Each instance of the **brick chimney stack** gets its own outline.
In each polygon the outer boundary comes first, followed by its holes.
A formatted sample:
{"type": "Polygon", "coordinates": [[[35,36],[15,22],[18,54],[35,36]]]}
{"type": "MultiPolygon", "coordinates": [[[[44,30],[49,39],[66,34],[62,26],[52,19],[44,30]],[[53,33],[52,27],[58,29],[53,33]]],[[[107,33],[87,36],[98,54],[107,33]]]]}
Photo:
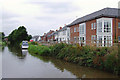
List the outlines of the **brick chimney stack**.
{"type": "Polygon", "coordinates": [[[46,33],[43,34],[46,35],[46,33]]]}
{"type": "Polygon", "coordinates": [[[58,28],[61,30],[62,28],[63,27],[58,28]]]}

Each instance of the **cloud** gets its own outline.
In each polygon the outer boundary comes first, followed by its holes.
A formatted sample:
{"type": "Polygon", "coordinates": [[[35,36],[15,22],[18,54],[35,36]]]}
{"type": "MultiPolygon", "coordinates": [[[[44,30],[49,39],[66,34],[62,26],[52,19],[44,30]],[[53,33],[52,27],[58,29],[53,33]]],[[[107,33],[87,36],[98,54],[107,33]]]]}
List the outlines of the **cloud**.
{"type": "Polygon", "coordinates": [[[21,16],[19,15],[9,11],[6,11],[5,9],[3,10],[2,11],[2,17],[3,21],[4,19],[8,19],[6,20],[13,18],[17,18],[21,16]]]}
{"type": "Polygon", "coordinates": [[[58,2],[60,1],[56,2],[52,2],[48,1],[49,2],[43,1],[45,2],[30,2],[31,4],[38,5],[43,8],[44,8],[45,13],[59,14],[69,13],[70,12],[80,10],[80,8],[78,8],[78,7],[73,5],[71,1],[65,2],[58,2]]]}
{"type": "Polygon", "coordinates": [[[118,0],[109,0],[111,1],[106,0],[102,1],[98,0],[91,0],[91,2],[88,0],[4,0],[3,3],[3,16],[2,14],[3,24],[4,28],[3,29],[7,35],[13,30],[17,28],[22,25],[26,27],[29,33],[29,34],[36,35],[41,35],[45,32],[50,31],[48,30],[53,29],[55,30],[59,28],[61,25],[63,28],[64,24],[68,24],[75,20],[77,18],[84,16],[93,12],[101,9],[107,7],[117,7],[117,1],[120,1],[118,0]]]}

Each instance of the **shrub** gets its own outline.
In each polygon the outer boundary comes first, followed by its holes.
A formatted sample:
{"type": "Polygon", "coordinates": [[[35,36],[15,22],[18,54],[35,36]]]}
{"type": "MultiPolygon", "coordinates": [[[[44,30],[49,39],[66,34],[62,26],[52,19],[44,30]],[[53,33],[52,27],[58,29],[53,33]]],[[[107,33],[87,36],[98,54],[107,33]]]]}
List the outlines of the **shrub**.
{"type": "Polygon", "coordinates": [[[57,56],[57,55],[61,50],[63,48],[67,45],[63,43],[59,43],[61,44],[56,44],[52,46],[51,51],[51,55],[53,56],[57,56]]]}
{"type": "Polygon", "coordinates": [[[36,42],[31,42],[30,44],[34,45],[38,45],[38,43],[36,42]]]}
{"type": "Polygon", "coordinates": [[[117,61],[118,61],[116,57],[116,51],[112,52],[114,53],[108,54],[105,56],[106,59],[104,63],[105,67],[106,70],[112,72],[114,72],[114,68],[115,69],[117,65],[117,61]]]}
{"type": "Polygon", "coordinates": [[[99,48],[88,46],[84,46],[82,47],[78,45],[74,46],[62,43],[59,44],[56,44],[49,47],[48,46],[36,45],[30,45],[29,47],[29,51],[33,53],[37,53],[38,55],[45,56],[51,56],[55,57],[59,59],[62,59],[66,61],[78,64],[83,66],[94,67],[100,69],[105,70],[116,73],[116,74],[120,74],[120,52],[119,54],[120,49],[118,47],[119,51],[118,51],[116,47],[103,47],[99,48]]]}

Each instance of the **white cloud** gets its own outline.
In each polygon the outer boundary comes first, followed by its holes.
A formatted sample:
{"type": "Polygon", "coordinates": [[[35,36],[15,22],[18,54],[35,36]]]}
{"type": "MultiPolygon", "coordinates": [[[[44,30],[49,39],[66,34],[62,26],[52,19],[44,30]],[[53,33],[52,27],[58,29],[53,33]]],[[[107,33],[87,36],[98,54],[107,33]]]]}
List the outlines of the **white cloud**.
{"type": "Polygon", "coordinates": [[[86,16],[84,15],[89,14],[98,10],[108,7],[112,7],[117,8],[118,6],[118,1],[120,0],[103,0],[105,1],[97,0],[4,0],[3,3],[3,10],[5,11],[3,19],[4,18],[6,18],[6,20],[4,20],[4,30],[6,34],[8,34],[14,29],[22,25],[25,25],[30,34],[34,35],[36,34],[40,34],[40,35],[44,33],[45,32],[49,31],[50,29],[54,29],[54,30],[59,28],[60,26],[64,26],[64,24],[68,24],[72,22],[74,20],[79,17],[86,16]]]}

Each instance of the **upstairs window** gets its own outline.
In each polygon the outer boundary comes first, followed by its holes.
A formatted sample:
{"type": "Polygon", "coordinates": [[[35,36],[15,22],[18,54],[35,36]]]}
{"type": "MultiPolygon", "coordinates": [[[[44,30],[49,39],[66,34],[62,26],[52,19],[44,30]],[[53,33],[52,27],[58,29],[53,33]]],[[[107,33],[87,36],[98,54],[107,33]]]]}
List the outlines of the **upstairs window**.
{"type": "Polygon", "coordinates": [[[74,32],[76,32],[76,27],[74,27],[74,32]]]}
{"type": "Polygon", "coordinates": [[[102,32],[102,21],[100,21],[96,24],[98,25],[98,30],[97,28],[98,32],[102,32]]]}
{"type": "Polygon", "coordinates": [[[85,26],[84,25],[80,25],[79,29],[80,33],[80,34],[84,34],[85,32],[85,26]]]}
{"type": "Polygon", "coordinates": [[[92,22],[91,27],[92,31],[94,28],[94,24],[92,22]]]}
{"type": "Polygon", "coordinates": [[[94,29],[96,29],[96,23],[94,23],[94,29]]]}
{"type": "Polygon", "coordinates": [[[105,21],[104,24],[104,32],[111,32],[111,22],[107,21],[105,21]]]}

